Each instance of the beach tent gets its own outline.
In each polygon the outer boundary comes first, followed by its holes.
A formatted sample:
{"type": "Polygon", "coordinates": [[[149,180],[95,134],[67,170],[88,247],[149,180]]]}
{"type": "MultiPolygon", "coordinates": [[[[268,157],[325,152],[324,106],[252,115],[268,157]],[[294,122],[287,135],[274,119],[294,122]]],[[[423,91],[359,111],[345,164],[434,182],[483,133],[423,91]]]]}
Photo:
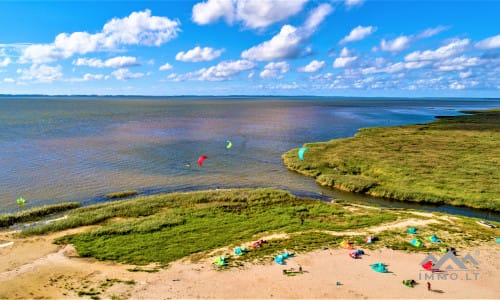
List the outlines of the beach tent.
{"type": "Polygon", "coordinates": [[[433,268],[434,267],[434,263],[430,260],[428,261],[424,264],[422,266],[425,270],[432,271],[438,270],[433,268]]]}
{"type": "Polygon", "coordinates": [[[417,228],[413,227],[409,228],[408,228],[407,232],[411,234],[416,234],[417,232],[417,228]]]}
{"type": "Polygon", "coordinates": [[[353,249],[353,248],[350,242],[349,242],[345,240],[344,240],[340,243],[340,247],[344,249],[353,249]]]}
{"type": "Polygon", "coordinates": [[[235,254],[237,255],[241,255],[249,251],[248,250],[248,249],[244,247],[236,247],[234,251],[235,254]]]}
{"type": "Polygon", "coordinates": [[[358,250],[350,252],[349,255],[350,256],[355,259],[359,258],[360,256],[364,254],[364,251],[360,249],[358,249],[358,250]]]}
{"type": "Polygon", "coordinates": [[[377,263],[370,265],[371,269],[377,272],[384,273],[388,272],[388,271],[384,263],[378,262],[377,263]]]}
{"type": "Polygon", "coordinates": [[[219,256],[215,259],[214,264],[217,266],[223,266],[227,265],[227,262],[225,261],[225,257],[221,256],[219,256]]]}
{"type": "Polygon", "coordinates": [[[496,238],[496,243],[500,243],[500,237],[498,238],[496,238]]]}
{"type": "Polygon", "coordinates": [[[403,280],[403,283],[405,286],[413,288],[415,283],[415,281],[413,280],[403,280]]]}
{"type": "Polygon", "coordinates": [[[429,241],[437,243],[441,242],[440,241],[434,233],[432,236],[428,237],[429,241]]]}
{"type": "Polygon", "coordinates": [[[369,244],[374,243],[372,242],[376,241],[377,238],[371,235],[367,237],[366,236],[365,242],[369,244]]]}
{"type": "Polygon", "coordinates": [[[285,252],[276,256],[274,260],[277,263],[282,265],[285,264],[285,259],[290,257],[294,255],[285,250],[285,252]]]}
{"type": "Polygon", "coordinates": [[[253,247],[261,247],[266,241],[261,239],[253,243],[253,247]]]}
{"type": "Polygon", "coordinates": [[[418,247],[423,247],[423,245],[422,241],[421,241],[417,238],[414,239],[410,242],[413,246],[418,247]]]}

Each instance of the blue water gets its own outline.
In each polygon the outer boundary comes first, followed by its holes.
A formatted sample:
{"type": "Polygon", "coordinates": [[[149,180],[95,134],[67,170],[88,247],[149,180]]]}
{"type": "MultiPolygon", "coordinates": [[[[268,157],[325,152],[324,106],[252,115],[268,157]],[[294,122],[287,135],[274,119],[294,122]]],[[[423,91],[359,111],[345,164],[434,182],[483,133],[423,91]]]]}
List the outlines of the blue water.
{"type": "Polygon", "coordinates": [[[27,207],[71,201],[80,201],[86,204],[101,201],[106,193],[130,189],[135,189],[144,193],[212,188],[251,187],[276,187],[286,189],[300,195],[341,198],[374,202],[388,206],[411,207],[498,219],[498,214],[444,206],[426,206],[388,201],[325,189],[315,184],[314,180],[287,170],[281,162],[281,155],[290,149],[300,147],[305,143],[352,136],[360,127],[387,126],[432,121],[436,115],[458,115],[460,110],[500,107],[500,99],[396,99],[374,98],[369,99],[300,97],[294,98],[267,97],[184,97],[170,98],[148,97],[0,97],[0,213],[17,211],[16,197],[22,196],[27,199],[27,207]],[[208,155],[202,168],[197,165],[199,155],[208,155]],[[226,150],[226,140],[232,140],[233,148],[226,150]]]}

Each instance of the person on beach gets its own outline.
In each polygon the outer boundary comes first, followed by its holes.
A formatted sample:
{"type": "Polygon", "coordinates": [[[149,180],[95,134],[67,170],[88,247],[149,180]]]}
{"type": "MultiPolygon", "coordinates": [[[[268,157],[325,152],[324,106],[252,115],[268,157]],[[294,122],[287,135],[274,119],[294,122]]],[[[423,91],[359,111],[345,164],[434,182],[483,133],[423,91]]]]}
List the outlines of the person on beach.
{"type": "Polygon", "coordinates": [[[429,282],[427,282],[427,290],[430,291],[431,291],[431,283],[429,282]]]}

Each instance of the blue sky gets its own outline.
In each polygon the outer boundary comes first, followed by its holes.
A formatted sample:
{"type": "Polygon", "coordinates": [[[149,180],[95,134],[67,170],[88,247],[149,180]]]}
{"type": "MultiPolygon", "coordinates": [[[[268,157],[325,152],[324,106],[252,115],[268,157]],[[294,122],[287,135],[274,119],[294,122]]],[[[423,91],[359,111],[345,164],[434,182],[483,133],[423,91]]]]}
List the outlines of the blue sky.
{"type": "Polygon", "coordinates": [[[312,95],[339,96],[407,96],[500,97],[500,1],[458,1],[308,0],[225,0],[191,1],[160,0],[154,1],[0,1],[0,94],[199,95],[312,95]]]}

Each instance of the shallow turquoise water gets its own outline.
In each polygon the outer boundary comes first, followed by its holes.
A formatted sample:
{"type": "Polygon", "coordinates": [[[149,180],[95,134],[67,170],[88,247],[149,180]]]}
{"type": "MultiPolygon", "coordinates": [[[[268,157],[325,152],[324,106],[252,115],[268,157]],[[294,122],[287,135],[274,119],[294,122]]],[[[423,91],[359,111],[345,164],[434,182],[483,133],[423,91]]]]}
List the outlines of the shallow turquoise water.
{"type": "Polygon", "coordinates": [[[300,194],[371,199],[328,190],[317,186],[313,180],[286,170],[280,159],[281,154],[304,143],[351,136],[361,127],[429,122],[437,115],[456,115],[458,110],[500,107],[500,100],[472,99],[366,99],[344,98],[337,99],[319,98],[161,98],[139,97],[0,97],[0,212],[18,211],[15,199],[20,196],[26,198],[28,207],[68,201],[81,201],[88,203],[102,200],[103,194],[126,189],[135,189],[145,192],[214,188],[272,186],[288,189],[300,194]],[[196,164],[199,155],[208,155],[202,168],[196,164]],[[226,150],[226,140],[232,140],[233,147],[226,150]]]}

